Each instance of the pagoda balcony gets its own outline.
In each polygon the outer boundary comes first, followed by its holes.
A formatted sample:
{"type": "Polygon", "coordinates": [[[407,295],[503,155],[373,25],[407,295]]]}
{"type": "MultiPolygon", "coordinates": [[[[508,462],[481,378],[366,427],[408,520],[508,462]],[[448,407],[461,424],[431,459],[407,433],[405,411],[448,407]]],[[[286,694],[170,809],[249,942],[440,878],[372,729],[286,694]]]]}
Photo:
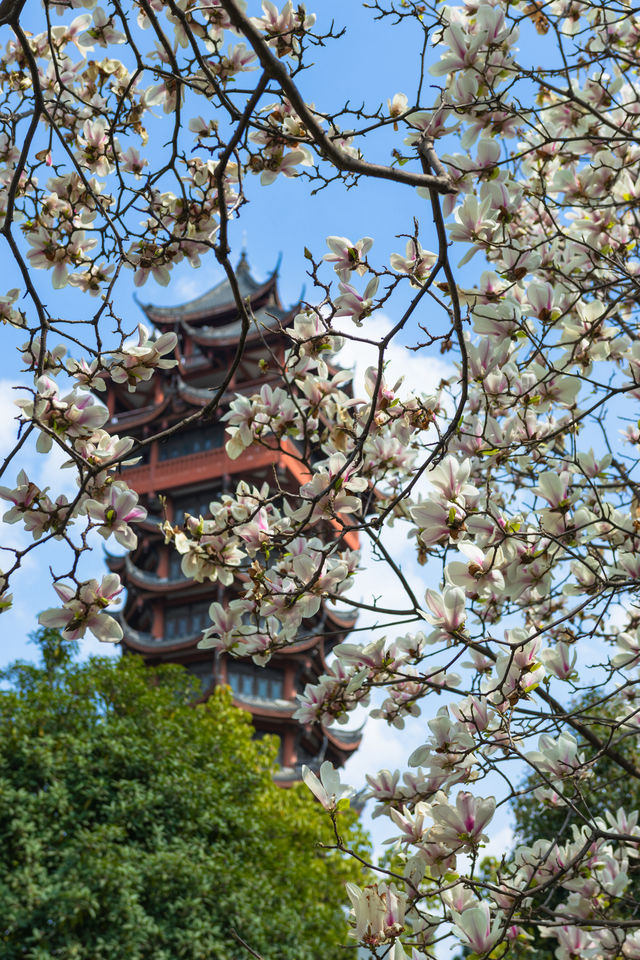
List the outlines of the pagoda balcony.
{"type": "MultiPolygon", "coordinates": [[[[291,718],[293,714],[298,708],[298,702],[281,698],[272,699],[267,697],[261,697],[256,695],[240,694],[232,690],[235,705],[250,712],[253,716],[258,716],[265,719],[272,716],[276,716],[280,719],[286,719],[291,718]]],[[[297,720],[295,724],[297,728],[297,720]]]]}
{"type": "Polygon", "coordinates": [[[185,456],[133,466],[126,470],[126,483],[140,495],[148,494],[216,479],[226,474],[248,473],[277,463],[283,456],[280,451],[260,448],[246,450],[241,458],[234,460],[230,459],[223,447],[189,454],[185,456]]]}
{"type": "Polygon", "coordinates": [[[126,555],[125,560],[125,570],[127,581],[137,587],[160,592],[173,588],[183,590],[190,585],[197,586],[196,581],[192,578],[186,577],[181,573],[178,575],[171,575],[167,577],[162,577],[155,573],[143,570],[135,565],[131,560],[130,555],[126,555]]]}
{"type": "Polygon", "coordinates": [[[150,633],[139,631],[131,627],[122,617],[117,617],[123,632],[123,639],[127,645],[140,652],[148,653],[155,650],[163,650],[167,651],[189,647],[195,647],[202,636],[202,631],[180,638],[171,638],[157,637],[150,633]]]}

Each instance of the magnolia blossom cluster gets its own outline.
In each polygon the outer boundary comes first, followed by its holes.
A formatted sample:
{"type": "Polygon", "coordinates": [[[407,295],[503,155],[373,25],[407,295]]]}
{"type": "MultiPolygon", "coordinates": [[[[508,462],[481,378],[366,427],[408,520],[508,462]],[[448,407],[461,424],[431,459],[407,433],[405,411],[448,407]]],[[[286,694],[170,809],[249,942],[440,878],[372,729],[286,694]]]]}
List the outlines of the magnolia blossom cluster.
{"type": "MultiPolygon", "coordinates": [[[[0,486],[0,498],[12,505],[3,515],[4,523],[20,523],[35,541],[53,539],[70,541],[71,530],[81,528],[82,542],[93,529],[106,540],[112,537],[123,547],[133,550],[138,540],[130,524],[146,519],[147,511],[138,501],[138,496],[115,472],[133,448],[134,440],[103,430],[108,417],[107,409],[96,401],[90,390],[105,390],[107,377],[118,383],[127,383],[130,390],[151,377],[154,370],[173,367],[177,361],[163,357],[175,347],[176,337],[173,332],[151,341],[146,327],[139,325],[137,344],[125,341],[120,349],[91,361],[70,359],[65,363],[66,349],[61,344],[45,353],[47,374],[37,376],[27,399],[17,399],[22,430],[37,430],[36,450],[41,454],[48,454],[55,445],[69,457],[65,465],[76,470],[78,492],[71,500],[63,493],[52,499],[48,487],[42,488],[29,478],[25,470],[20,470],[14,487],[0,486]],[[70,375],[78,384],[68,393],[63,393],[57,378],[66,378],[70,375]]],[[[122,588],[117,575],[110,575],[99,585],[95,580],[81,581],[74,575],[74,585],[55,581],[54,586],[63,604],[63,608],[45,611],[39,619],[44,625],[61,628],[65,636],[74,639],[82,637],[87,629],[101,640],[118,642],[123,633],[116,620],[105,612],[105,607],[117,601],[122,588]]],[[[38,367],[43,355],[42,344],[32,341],[21,348],[29,367],[38,367]]],[[[3,580],[2,596],[6,602],[7,577],[21,565],[19,551],[14,551],[16,557],[13,568],[3,580]]]]}
{"type": "MultiPolygon", "coordinates": [[[[635,469],[640,445],[640,344],[638,318],[640,22],[634,9],[572,0],[512,5],[501,0],[465,0],[456,6],[375,2],[380,21],[412,27],[420,38],[419,103],[396,91],[374,108],[307,103],[296,80],[335,35],[301,5],[230,1],[136,2],[132,14],[79,1],[47,3],[53,21],[39,33],[12,32],[1,53],[0,212],[21,282],[0,295],[0,320],[29,334],[19,353],[35,381],[18,402],[22,434],[34,433],[42,455],[61,447],[79,482],[73,499],[41,488],[23,471],[0,495],[9,505],[4,520],[22,525],[33,541],[66,540],[75,559],[69,576],[55,578],[61,606],[42,617],[72,637],[119,638],[118,623],[105,611],[121,590],[116,577],[82,582],[75,572],[89,530],[131,549],[145,512],[114,468],[138,448],[104,429],[108,413],[94,398],[110,381],[152,395],[154,371],[170,368],[177,337],[139,329],[139,343],[129,344],[113,295],[122,270],[133,270],[134,284],[168,283],[174,265],[213,250],[238,295],[239,361],[250,316],[228,260],[229,228],[249,199],[244,184],[299,178],[327,191],[382,179],[413,196],[415,216],[387,253],[375,237],[334,235],[305,253],[314,290],[286,329],[290,347],[265,364],[279,373],[253,392],[228,398],[229,378],[215,399],[227,428],[226,452],[232,461],[258,445],[277,455],[288,479],[259,487],[243,481],[182,525],[164,524],[165,539],[181,554],[182,572],[216,591],[202,645],[266,664],[271,654],[314,633],[328,604],[350,605],[372,624],[364,642],[338,642],[324,673],[300,695],[297,716],[304,724],[346,722],[363,706],[401,731],[409,719],[425,718],[406,772],[383,770],[367,777],[375,814],[388,820],[392,853],[383,881],[348,887],[354,939],[377,954],[421,960],[450,937],[478,956],[528,953],[548,936],[557,959],[640,957],[640,924],[633,886],[640,839],[637,810],[592,811],[587,790],[601,761],[613,765],[612,783],[640,776],[630,745],[640,729],[640,615],[633,602],[640,579],[640,503],[635,469]],[[486,839],[517,793],[521,770],[531,773],[522,791],[559,816],[559,834],[518,843],[488,869],[481,865],[486,839]],[[42,280],[95,296],[87,344],[79,339],[80,322],[54,318],[38,290],[42,280]],[[418,390],[391,376],[386,364],[395,336],[420,360],[439,351],[448,372],[437,382],[428,363],[418,390]],[[353,588],[364,544],[384,571],[373,597],[360,598],[353,588]],[[374,355],[361,383],[340,367],[336,357],[345,343],[374,355]],[[535,30],[556,46],[544,70],[536,68],[535,30]],[[371,133],[388,144],[391,166],[368,159],[371,133]],[[391,320],[390,334],[376,339],[370,317],[380,310],[391,320]],[[149,130],[163,118],[162,144],[149,130]]],[[[336,826],[350,793],[330,765],[303,777],[336,826]]],[[[1,575],[0,607],[23,554],[16,549],[14,567],[1,575]]]]}

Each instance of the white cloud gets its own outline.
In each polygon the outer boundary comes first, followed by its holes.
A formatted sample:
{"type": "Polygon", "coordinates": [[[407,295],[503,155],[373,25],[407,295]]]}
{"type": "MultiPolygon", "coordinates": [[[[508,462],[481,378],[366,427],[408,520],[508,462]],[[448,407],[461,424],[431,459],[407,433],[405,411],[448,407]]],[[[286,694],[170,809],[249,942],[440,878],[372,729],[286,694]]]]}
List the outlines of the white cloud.
{"type": "MultiPolygon", "coordinates": [[[[442,379],[450,377],[454,372],[454,368],[438,356],[427,354],[425,350],[417,351],[408,350],[396,337],[385,350],[385,361],[388,365],[385,374],[386,381],[392,384],[398,379],[403,378],[403,391],[429,394],[434,392],[442,379]]],[[[378,364],[378,351],[377,346],[347,339],[344,347],[337,356],[337,360],[342,366],[355,368],[354,386],[356,395],[364,394],[364,375],[367,368],[378,364]]],[[[350,334],[380,343],[393,327],[392,321],[384,314],[378,313],[364,321],[362,328],[343,327],[340,333],[350,334]]]]}

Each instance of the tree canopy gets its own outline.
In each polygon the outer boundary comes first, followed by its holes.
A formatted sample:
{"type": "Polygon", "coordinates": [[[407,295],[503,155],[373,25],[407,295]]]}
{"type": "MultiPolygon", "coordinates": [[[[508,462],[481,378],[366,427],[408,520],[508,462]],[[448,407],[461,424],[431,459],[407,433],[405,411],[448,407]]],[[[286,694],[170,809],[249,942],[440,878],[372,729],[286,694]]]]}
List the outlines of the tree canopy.
{"type": "MultiPolygon", "coordinates": [[[[207,704],[193,705],[194,683],[180,666],[149,670],[137,656],[72,663],[54,632],[46,631],[44,665],[14,664],[2,678],[12,686],[0,692],[0,958],[8,960],[85,960],[228,960],[249,955],[233,936],[233,930],[265,958],[339,957],[347,933],[346,917],[341,905],[343,882],[361,877],[361,866],[317,845],[335,842],[321,809],[304,788],[280,789],[272,780],[276,749],[270,738],[255,741],[248,715],[233,706],[227,689],[217,689],[207,704]]],[[[348,836],[361,837],[346,811],[342,819],[348,836]]]]}

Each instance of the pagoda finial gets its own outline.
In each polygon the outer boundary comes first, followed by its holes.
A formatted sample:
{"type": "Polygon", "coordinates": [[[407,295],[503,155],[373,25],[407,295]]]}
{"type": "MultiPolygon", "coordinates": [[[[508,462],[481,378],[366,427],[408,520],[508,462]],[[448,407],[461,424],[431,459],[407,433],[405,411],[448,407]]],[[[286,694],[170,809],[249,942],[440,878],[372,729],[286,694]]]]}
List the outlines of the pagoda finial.
{"type": "Polygon", "coordinates": [[[250,269],[246,254],[246,251],[243,247],[241,254],[240,259],[236,268],[236,272],[244,272],[249,273],[250,269]]]}

